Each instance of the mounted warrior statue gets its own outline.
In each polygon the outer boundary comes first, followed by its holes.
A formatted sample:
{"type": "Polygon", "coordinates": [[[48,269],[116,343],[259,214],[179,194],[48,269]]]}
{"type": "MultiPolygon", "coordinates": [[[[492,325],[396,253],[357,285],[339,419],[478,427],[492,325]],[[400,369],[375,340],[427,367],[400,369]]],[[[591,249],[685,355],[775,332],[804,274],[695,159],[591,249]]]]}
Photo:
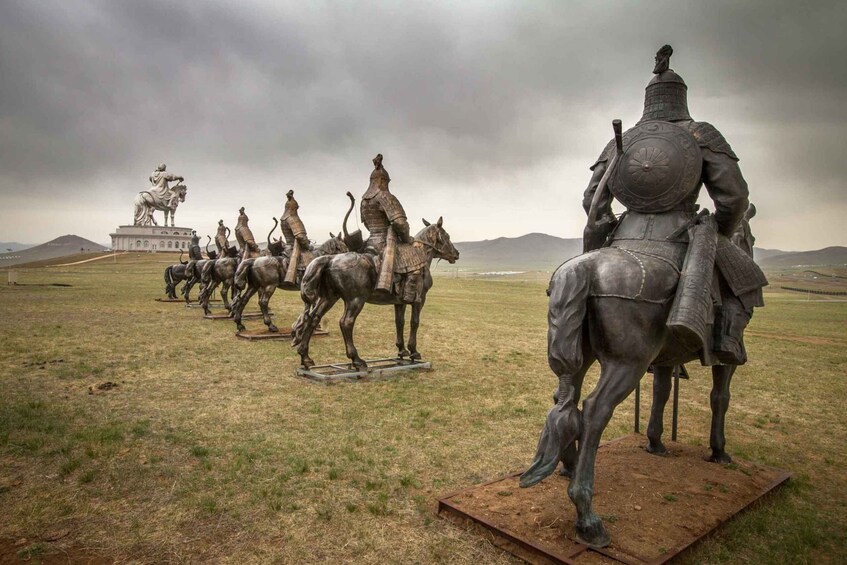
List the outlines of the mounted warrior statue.
{"type": "Polygon", "coordinates": [[[229,228],[224,225],[224,221],[220,219],[218,225],[215,238],[215,242],[217,250],[217,256],[222,257],[227,256],[227,250],[230,248],[228,239],[230,234],[229,228]]]}
{"type": "Polygon", "coordinates": [[[185,200],[187,185],[179,184],[169,187],[168,182],[182,182],[185,178],[166,172],[166,164],[160,164],[149,178],[152,185],[151,189],[139,193],[134,202],[134,225],[143,226],[158,225],[153,214],[157,209],[165,212],[164,226],[168,226],[168,214],[171,218],[171,226],[174,226],[175,211],[179,203],[185,200]]]}
{"type": "MultiPolygon", "coordinates": [[[[736,366],[747,361],[742,336],[754,308],[763,305],[762,288],[768,282],[751,257],[729,240],[748,207],[748,190],[733,150],[715,126],[692,120],[687,107],[687,85],[669,66],[672,48],[666,45],[657,53],[653,80],[647,85],[643,118],[622,136],[619,120],[614,121],[615,136],[591,168],[593,172],[583,203],[589,217],[584,236],[585,253],[559,266],[548,287],[548,363],[560,381],[533,462],[521,478],[521,486],[532,486],[554,471],[560,461],[564,464],[563,474],[572,477],[567,491],[577,510],[576,534],[589,545],[602,548],[611,542],[600,519],[592,509],[595,458],[601,436],[616,406],[631,394],[651,363],[655,370],[654,406],[667,402],[673,367],[698,358],[713,369],[712,407],[711,462],[730,462],[725,450],[724,419],[729,404],[729,383],[736,366]],[[596,359],[602,365],[599,383],[578,409],[584,375],[596,359]],[[697,212],[696,200],[703,184],[714,203],[715,213],[697,212]],[[616,219],[611,207],[613,197],[627,208],[621,217],[616,219]]],[[[662,454],[661,421],[650,418],[648,451],[662,454]]]]}
{"type": "Polygon", "coordinates": [[[370,234],[365,244],[364,253],[375,255],[382,261],[378,263],[379,275],[375,289],[380,294],[397,296],[402,302],[407,304],[420,303],[422,292],[422,276],[423,268],[427,261],[426,254],[418,247],[414,247],[406,214],[400,202],[389,190],[390,176],[382,164],[383,156],[379,154],[373,159],[374,169],[370,176],[369,187],[362,197],[360,207],[362,221],[370,234]]]}
{"type": "Polygon", "coordinates": [[[290,258],[285,275],[283,288],[292,289],[299,289],[299,284],[306,267],[314,257],[313,249],[308,238],[306,229],[298,214],[299,205],[294,196],[294,190],[289,190],[286,195],[286,200],[280,226],[285,240],[285,254],[290,258]]]}
{"type": "Polygon", "coordinates": [[[242,261],[248,259],[260,256],[260,249],[248,225],[249,219],[245,212],[245,207],[239,208],[239,215],[236,226],[235,231],[242,261]]]}

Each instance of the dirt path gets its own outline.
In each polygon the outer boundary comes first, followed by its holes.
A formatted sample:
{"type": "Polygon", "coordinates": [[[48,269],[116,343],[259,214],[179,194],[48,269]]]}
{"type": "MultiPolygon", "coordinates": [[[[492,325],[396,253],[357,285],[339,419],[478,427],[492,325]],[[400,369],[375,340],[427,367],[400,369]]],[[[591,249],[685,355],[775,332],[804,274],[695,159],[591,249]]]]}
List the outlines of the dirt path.
{"type": "Polygon", "coordinates": [[[49,267],[61,267],[77,265],[90,262],[97,261],[108,258],[115,257],[125,253],[111,253],[113,254],[104,255],[92,258],[74,262],[54,265],[49,265],[49,267]]]}

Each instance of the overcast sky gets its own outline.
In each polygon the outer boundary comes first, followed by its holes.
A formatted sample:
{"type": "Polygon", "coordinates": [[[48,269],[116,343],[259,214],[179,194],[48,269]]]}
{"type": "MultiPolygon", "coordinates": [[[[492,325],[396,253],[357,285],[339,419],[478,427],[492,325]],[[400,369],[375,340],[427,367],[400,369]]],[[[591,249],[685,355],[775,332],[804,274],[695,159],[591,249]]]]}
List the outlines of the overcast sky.
{"type": "Polygon", "coordinates": [[[188,195],[177,211],[177,223],[211,235],[219,218],[234,228],[238,208],[245,205],[257,238],[281,214],[286,191],[294,188],[310,238],[321,241],[340,226],[350,190],[358,197],[366,190],[374,154],[383,152],[395,192],[415,226],[442,215],[455,242],[542,232],[564,237],[581,237],[584,218],[580,198],[590,176],[589,168],[611,135],[611,119],[621,118],[627,128],[639,120],[656,50],[667,42],[675,47],[670,66],[688,82],[690,114],[719,128],[735,150],[759,212],[752,226],[759,247],[799,250],[847,244],[847,33],[847,2],[748,1],[704,2],[492,2],[277,2],[72,1],[1,0],[0,19],[0,240],[39,243],[70,232],[103,243],[118,225],[132,223],[132,202],[160,161],[187,180],[188,195]]]}

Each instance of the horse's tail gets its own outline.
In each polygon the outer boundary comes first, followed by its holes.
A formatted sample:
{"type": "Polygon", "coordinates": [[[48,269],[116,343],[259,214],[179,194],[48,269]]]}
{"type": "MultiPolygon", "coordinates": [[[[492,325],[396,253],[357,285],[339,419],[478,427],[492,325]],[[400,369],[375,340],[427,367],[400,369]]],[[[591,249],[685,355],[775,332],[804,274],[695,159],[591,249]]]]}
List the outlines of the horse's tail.
{"type": "Polygon", "coordinates": [[[330,255],[315,258],[307,267],[301,283],[301,297],[304,302],[309,305],[314,304],[318,298],[323,272],[325,268],[334,257],[330,255]]]}
{"type": "Polygon", "coordinates": [[[200,281],[202,285],[207,285],[211,282],[212,278],[212,271],[215,265],[215,261],[209,260],[203,265],[201,273],[200,281]]]}
{"type": "Polygon", "coordinates": [[[234,278],[234,287],[239,293],[245,289],[247,285],[249,272],[255,259],[251,258],[239,263],[234,278]]]}
{"type": "Polygon", "coordinates": [[[557,375],[567,374],[571,375],[580,370],[583,364],[583,324],[586,317],[591,278],[591,268],[594,262],[594,254],[586,254],[568,261],[559,267],[552,277],[547,292],[549,298],[548,321],[548,357],[551,367],[557,375]]]}
{"type": "Polygon", "coordinates": [[[171,297],[172,291],[175,285],[173,278],[173,265],[166,267],[164,274],[164,279],[166,283],[166,292],[170,298],[171,297]]]}

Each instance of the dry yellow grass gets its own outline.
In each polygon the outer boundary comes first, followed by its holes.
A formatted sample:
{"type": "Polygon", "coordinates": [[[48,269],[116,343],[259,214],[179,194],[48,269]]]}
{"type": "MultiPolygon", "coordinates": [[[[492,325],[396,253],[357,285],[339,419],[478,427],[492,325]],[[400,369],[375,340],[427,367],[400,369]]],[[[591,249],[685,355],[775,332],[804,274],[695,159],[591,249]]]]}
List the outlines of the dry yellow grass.
{"type": "MultiPolygon", "coordinates": [[[[27,540],[16,548],[27,556],[78,548],[124,562],[194,562],[509,563],[515,560],[473,535],[434,517],[436,496],[525,467],[530,459],[556,382],[546,367],[546,281],[438,279],[424,311],[419,344],[437,370],[382,382],[320,386],[292,377],[298,357],[286,342],[253,343],[235,339],[233,323],[202,320],[201,311],[152,301],[163,294],[162,271],[172,257],[132,255],[70,267],[33,269],[19,273],[20,287],[0,287],[0,381],[4,393],[0,399],[0,540],[27,540]],[[118,388],[91,396],[88,386],[109,380],[118,388]],[[59,528],[71,533],[56,542],[43,542],[44,533],[59,528]],[[72,287],[27,286],[65,282],[72,287]]],[[[843,559],[847,481],[843,469],[847,436],[844,417],[847,302],[798,300],[789,294],[769,294],[767,307],[757,312],[748,343],[751,362],[736,374],[728,423],[728,448],[732,454],[796,472],[791,485],[754,511],[738,518],[687,558],[696,562],[811,562],[843,559]]],[[[681,394],[680,439],[696,445],[708,445],[708,371],[694,366],[681,394]]],[[[393,309],[367,306],[355,333],[361,355],[371,358],[393,354],[393,309]]],[[[312,343],[316,362],[343,359],[337,307],[326,318],[332,336],[312,343]]],[[[278,291],[272,303],[278,325],[290,324],[301,307],[296,293],[278,291]]],[[[632,430],[632,398],[619,408],[605,436],[610,439],[632,430]]],[[[643,399],[649,408],[649,380],[644,381],[643,399]]],[[[562,500],[562,512],[574,512],[569,501],[562,500]]]]}

